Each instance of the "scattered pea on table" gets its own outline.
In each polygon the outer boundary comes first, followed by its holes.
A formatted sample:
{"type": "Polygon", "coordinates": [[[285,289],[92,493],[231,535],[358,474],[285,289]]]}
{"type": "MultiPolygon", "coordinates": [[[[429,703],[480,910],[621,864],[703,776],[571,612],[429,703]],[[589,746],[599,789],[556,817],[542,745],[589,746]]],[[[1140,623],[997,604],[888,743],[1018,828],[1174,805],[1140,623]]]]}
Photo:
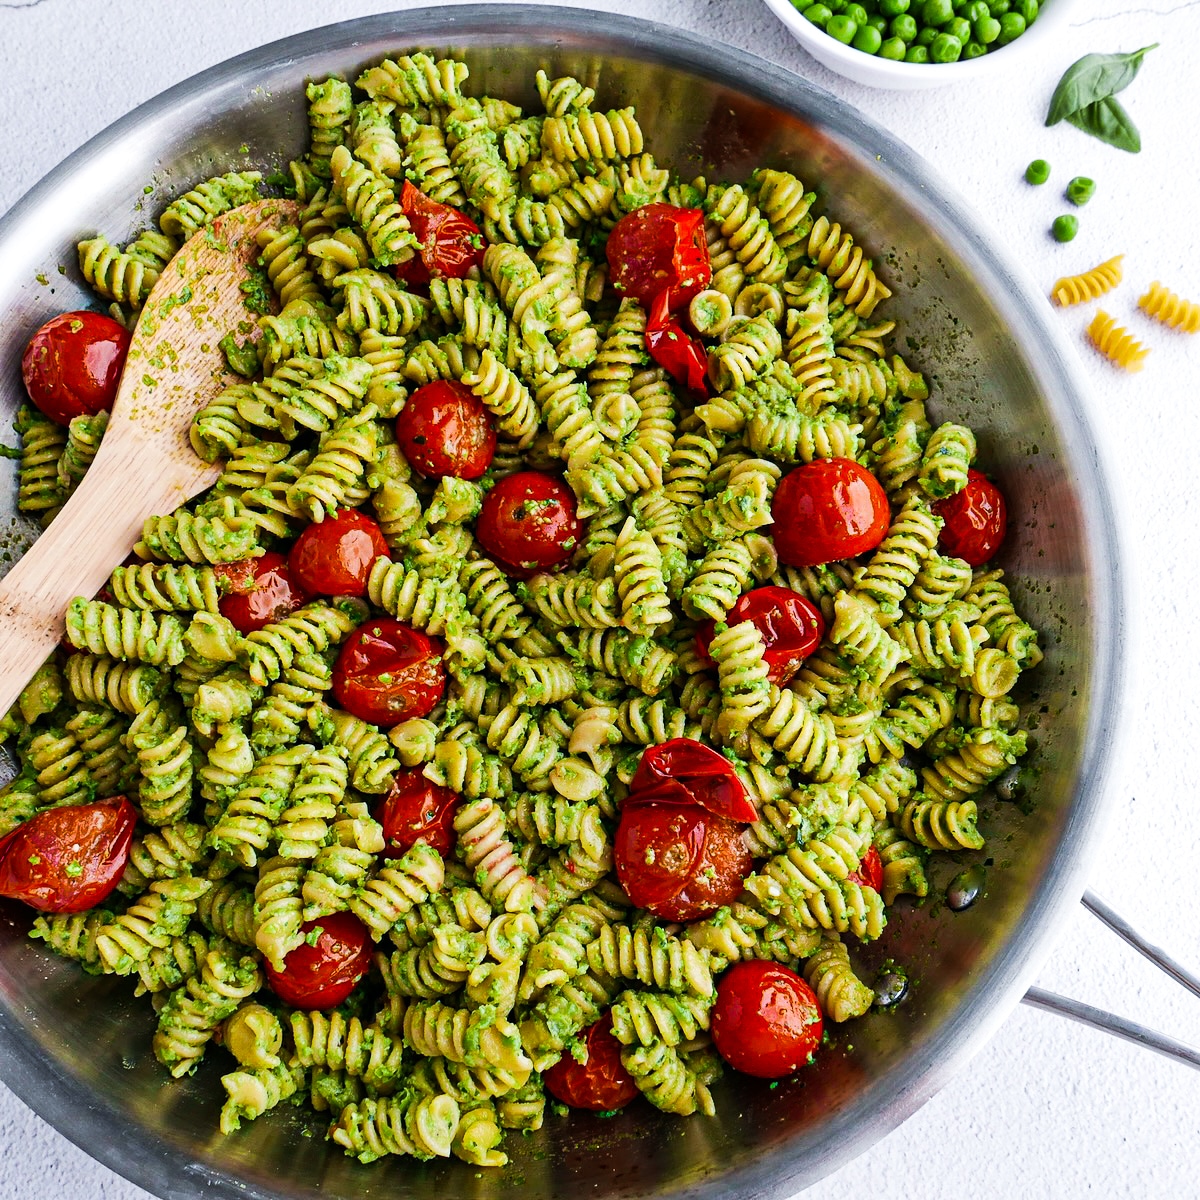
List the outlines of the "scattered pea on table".
{"type": "Polygon", "coordinates": [[[1051,173],[1050,163],[1043,159],[1035,159],[1028,164],[1024,174],[1025,179],[1029,184],[1037,186],[1046,183],[1051,173]]]}
{"type": "Polygon", "coordinates": [[[1076,176],[1068,184],[1065,191],[1066,198],[1075,206],[1081,206],[1087,203],[1092,197],[1095,191],[1095,184],[1092,179],[1081,176],[1076,176]]]}
{"type": "Polygon", "coordinates": [[[1054,238],[1061,243],[1069,242],[1074,239],[1078,231],[1078,219],[1073,215],[1066,214],[1056,218],[1052,224],[1051,231],[1054,238]]]}

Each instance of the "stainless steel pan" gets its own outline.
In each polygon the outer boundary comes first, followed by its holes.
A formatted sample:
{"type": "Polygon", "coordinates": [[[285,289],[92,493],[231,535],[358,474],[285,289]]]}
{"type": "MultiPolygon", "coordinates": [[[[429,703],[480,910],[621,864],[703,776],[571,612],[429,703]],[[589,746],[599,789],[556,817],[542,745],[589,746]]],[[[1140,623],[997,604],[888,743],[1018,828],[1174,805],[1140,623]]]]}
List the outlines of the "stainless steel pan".
{"type": "MultiPolygon", "coordinates": [[[[774,1089],[735,1077],[720,1086],[717,1118],[680,1121],[639,1106],[615,1120],[551,1118],[536,1138],[509,1138],[513,1164],[497,1173],[454,1163],[395,1161],[362,1168],[320,1139],[318,1118],[287,1108],[228,1140],[214,1133],[221,1096],[216,1068],[171,1085],[150,1054],[151,1012],[120,980],[87,978],[25,939],[26,913],[0,908],[0,1075],[28,1104],[94,1157],[161,1197],[474,1196],[756,1196],[794,1193],[881,1137],[924,1101],[985,1042],[1019,1000],[1080,894],[1105,807],[1103,787],[1121,689],[1124,622],[1111,503],[1072,364],[1043,298],[981,231],[961,200],[914,153],[842,102],[761,59],[693,35],[609,14],[522,6],[470,6],[369,17],[278,42],[207,71],[144,105],[78,151],[37,186],[0,222],[2,402],[7,413],[19,402],[16,362],[28,333],[55,311],[90,303],[73,269],[60,276],[78,237],[100,229],[115,241],[146,223],[151,211],[200,178],[241,165],[277,166],[301,150],[306,134],[303,81],[417,47],[456,53],[470,61],[474,87],[529,103],[535,69],[577,74],[596,86],[606,107],[634,103],[657,156],[687,172],[742,178],[758,164],[786,166],[818,190],[820,206],[865,244],[897,294],[887,307],[906,335],[901,347],[932,379],[937,414],[967,421],[979,434],[982,462],[999,477],[1010,501],[1012,531],[1006,559],[1022,609],[1041,630],[1048,655],[1023,696],[1035,718],[1037,783],[1030,812],[998,802],[985,805],[989,850],[940,871],[934,893],[973,857],[986,862],[986,897],[958,914],[935,899],[920,909],[898,905],[884,938],[867,952],[873,965],[893,957],[907,966],[915,985],[897,1011],[864,1017],[810,1070],[774,1089]]],[[[8,538],[14,554],[32,534],[18,520],[8,538]]],[[[16,494],[8,460],[2,495],[16,494]]]]}

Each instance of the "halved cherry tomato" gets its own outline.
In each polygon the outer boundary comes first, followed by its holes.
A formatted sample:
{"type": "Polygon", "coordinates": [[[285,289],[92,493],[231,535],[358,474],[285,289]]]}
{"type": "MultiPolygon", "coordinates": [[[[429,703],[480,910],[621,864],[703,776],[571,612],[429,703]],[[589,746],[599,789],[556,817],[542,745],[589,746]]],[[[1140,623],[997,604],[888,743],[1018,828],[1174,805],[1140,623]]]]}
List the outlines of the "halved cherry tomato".
{"type": "Polygon", "coordinates": [[[847,876],[848,880],[855,882],[863,886],[867,886],[878,892],[882,890],[883,882],[883,866],[879,850],[873,845],[867,849],[860,862],[858,868],[847,876]]]}
{"type": "Polygon", "coordinates": [[[91,311],[72,311],[53,317],[36,331],[25,349],[22,360],[22,374],[30,399],[46,416],[66,426],[73,417],[112,409],[130,340],[130,333],[109,317],[91,311]]]}
{"type": "Polygon", "coordinates": [[[1005,537],[1007,529],[1006,502],[1000,490],[977,470],[969,469],[967,483],[961,492],[932,504],[932,511],[943,519],[944,524],[939,536],[939,549],[948,556],[961,558],[973,567],[981,566],[995,556],[1005,537]]]}
{"type": "Polygon", "coordinates": [[[643,753],[631,783],[626,805],[644,798],[669,801],[672,794],[677,795],[681,802],[695,804],[718,816],[731,820],[748,823],[758,820],[758,814],[728,759],[713,749],[691,738],[681,737],[647,748],[643,753]],[[663,783],[675,786],[660,791],[663,783]]]}
{"type": "Polygon", "coordinates": [[[399,772],[393,777],[388,791],[373,814],[382,827],[386,841],[384,857],[399,858],[418,841],[423,841],[445,858],[454,846],[453,818],[461,798],[459,794],[428,779],[417,768],[399,772]]]}
{"type": "Polygon", "coordinates": [[[343,509],[321,522],[309,525],[300,534],[288,555],[287,563],[291,577],[305,594],[337,596],[343,595],[365,596],[370,569],[377,557],[388,555],[388,547],[378,523],[368,516],[354,509],[343,509]]]}
{"type": "MultiPolygon", "coordinates": [[[[244,595],[255,589],[256,569],[262,559],[244,559],[235,562],[214,564],[213,569],[221,596],[235,594],[244,595]]],[[[135,563],[140,560],[131,555],[131,561],[135,563]]]]}
{"type": "Polygon", "coordinates": [[[693,804],[644,802],[626,803],[622,810],[614,842],[614,862],[619,880],[633,904],[669,921],[692,921],[709,915],[736,898],[753,863],[742,836],[742,827],[693,804]]]}
{"type": "Polygon", "coordinates": [[[401,191],[399,202],[413,232],[421,244],[419,255],[394,266],[396,277],[412,284],[427,284],[434,275],[455,278],[465,277],[471,268],[482,263],[485,246],[479,227],[459,210],[434,201],[406,180],[401,191]]]}
{"type": "Polygon", "coordinates": [[[507,574],[522,578],[562,566],[570,559],[580,536],[581,524],[577,516],[575,496],[560,478],[537,471],[523,471],[503,478],[485,495],[476,525],[476,537],[485,550],[507,574]]]}
{"type": "Polygon", "coordinates": [[[780,561],[792,566],[803,567],[854,557],[876,548],[886,535],[891,518],[888,497],[874,475],[854,461],[843,458],[817,459],[796,468],[782,478],[773,496],[771,532],[780,561]]]}
{"type": "Polygon", "coordinates": [[[775,1079],[791,1073],[807,1062],[820,1044],[824,1021],[817,997],[806,981],[788,967],[769,961],[752,959],[735,963],[719,980],[711,1020],[711,1035],[717,1051],[735,1070],[762,1078],[775,1079]]]}
{"type": "Polygon", "coordinates": [[[586,1060],[580,1063],[569,1050],[541,1076],[546,1088],[555,1098],[572,1107],[596,1111],[612,1111],[623,1107],[637,1097],[639,1088],[621,1061],[621,1043],[613,1036],[611,1012],[607,1012],[585,1030],[580,1039],[586,1052],[586,1060]]]}
{"type": "Polygon", "coordinates": [[[446,685],[441,642],[392,618],[365,621],[350,636],[342,647],[334,668],[332,689],[339,703],[346,711],[364,720],[387,728],[409,718],[424,717],[441,701],[446,685]]]}
{"type": "Polygon", "coordinates": [[[309,597],[293,578],[287,561],[282,554],[270,551],[251,561],[254,580],[247,591],[234,591],[219,600],[219,610],[242,634],[249,634],[285,617],[306,603],[309,597]]]}
{"type": "Polygon", "coordinates": [[[293,1008],[305,1010],[328,1009],[341,1004],[351,993],[370,968],[373,944],[368,930],[358,918],[349,912],[340,912],[302,924],[301,929],[307,939],[285,957],[283,971],[277,971],[268,962],[264,963],[268,984],[280,999],[293,1008]]]}
{"type": "Polygon", "coordinates": [[[706,376],[708,367],[708,357],[702,344],[684,330],[680,322],[668,314],[669,293],[664,291],[659,293],[650,306],[645,335],[645,345],[652,358],[683,386],[693,392],[707,396],[706,376]]]}
{"type": "Polygon", "coordinates": [[[448,476],[474,480],[486,473],[494,455],[497,437],[490,413],[473,393],[461,383],[439,380],[420,386],[409,398],[396,420],[396,439],[409,463],[424,476],[436,477],[448,476]]]}
{"type": "MultiPolygon", "coordinates": [[[[821,613],[807,598],[786,587],[772,585],[751,590],[741,595],[727,616],[726,623],[732,625],[748,620],[757,628],[763,639],[769,680],[781,687],[789,681],[803,663],[804,659],[819,646],[825,631],[825,623],[821,613]]],[[[704,661],[712,664],[708,649],[714,633],[714,622],[708,620],[696,634],[696,650],[704,661]]]]}
{"type": "Polygon", "coordinates": [[[660,293],[668,293],[668,307],[673,310],[683,306],[710,282],[712,274],[705,232],[703,212],[699,209],[685,209],[664,203],[650,203],[624,216],[613,226],[605,246],[612,283],[618,292],[635,297],[647,308],[660,293]]]}
{"type": "Polygon", "coordinates": [[[81,805],[45,810],[24,822],[0,840],[0,896],[20,900],[38,910],[51,913],[72,913],[87,910],[102,902],[118,885],[127,865],[137,814],[134,807],[124,795],[81,805]]]}

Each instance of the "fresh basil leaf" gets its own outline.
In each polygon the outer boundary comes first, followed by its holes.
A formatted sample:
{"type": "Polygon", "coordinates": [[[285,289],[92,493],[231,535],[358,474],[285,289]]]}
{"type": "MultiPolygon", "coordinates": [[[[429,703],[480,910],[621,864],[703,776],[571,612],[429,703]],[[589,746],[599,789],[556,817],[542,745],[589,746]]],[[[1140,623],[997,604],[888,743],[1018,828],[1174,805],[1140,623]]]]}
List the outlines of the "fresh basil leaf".
{"type": "Polygon", "coordinates": [[[1067,115],[1066,120],[1071,124],[1098,139],[1117,148],[1136,154],[1141,150],[1140,134],[1127,112],[1115,97],[1110,96],[1094,102],[1077,111],[1067,115]]]}
{"type": "Polygon", "coordinates": [[[1051,126],[1091,105],[1104,100],[1126,88],[1135,77],[1146,54],[1159,45],[1156,43],[1131,53],[1101,54],[1089,54],[1074,63],[1064,74],[1054,92],[1045,124],[1051,126]]]}

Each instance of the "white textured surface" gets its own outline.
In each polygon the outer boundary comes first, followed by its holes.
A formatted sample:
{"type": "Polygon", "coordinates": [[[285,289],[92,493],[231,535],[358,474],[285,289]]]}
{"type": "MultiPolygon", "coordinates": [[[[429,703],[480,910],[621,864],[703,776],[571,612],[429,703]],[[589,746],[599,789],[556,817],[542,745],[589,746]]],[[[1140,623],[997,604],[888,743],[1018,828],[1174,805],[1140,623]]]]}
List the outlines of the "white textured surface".
{"type": "MultiPolygon", "coordinates": [[[[1074,26],[1020,74],[993,83],[905,95],[865,89],[830,74],[807,57],[759,0],[606,0],[599,8],[657,19],[725,40],[785,65],[839,95],[894,131],[946,176],[1042,286],[1124,250],[1126,282],[1105,306],[1154,348],[1144,373],[1129,378],[1107,366],[1080,340],[1091,306],[1059,314],[1078,347],[1126,532],[1128,578],[1140,581],[1131,626],[1157,632],[1137,637],[1125,710],[1129,748],[1113,779],[1116,813],[1108,848],[1094,864],[1091,887],[1184,962],[1200,963],[1200,897],[1195,883],[1200,831],[1194,783],[1200,762],[1195,677],[1200,658],[1198,523],[1195,448],[1200,442],[1200,335],[1190,340],[1140,318],[1133,305],[1153,278],[1200,301],[1200,1],[1092,0],[1074,26]],[[1125,99],[1143,134],[1144,150],[1137,158],[1100,145],[1065,124],[1048,131],[1041,125],[1053,85],[1068,64],[1087,51],[1129,50],[1160,41],[1125,99]],[[1090,174],[1099,186],[1073,243],[1060,247],[1045,234],[1052,217],[1068,209],[1061,188],[1073,174],[1090,174]],[[1034,156],[1052,161],[1052,183],[1032,190],[1020,178],[1034,156]]],[[[864,1155],[806,1193],[810,1197],[1057,1197],[1188,1197],[1200,1195],[1195,1075],[1185,1067],[1055,1017],[1020,1007],[973,1064],[911,1119],[864,1155]]],[[[101,5],[92,0],[0,2],[6,81],[0,92],[0,211],[65,155],[136,104],[187,75],[268,40],[339,19],[397,8],[397,2],[362,3],[143,0],[136,4],[101,5]]],[[[1038,983],[1200,1043],[1200,1007],[1081,911],[1067,926],[1038,983]]],[[[146,1200],[146,1194],[93,1162],[0,1087],[0,1199],[146,1200]]]]}

